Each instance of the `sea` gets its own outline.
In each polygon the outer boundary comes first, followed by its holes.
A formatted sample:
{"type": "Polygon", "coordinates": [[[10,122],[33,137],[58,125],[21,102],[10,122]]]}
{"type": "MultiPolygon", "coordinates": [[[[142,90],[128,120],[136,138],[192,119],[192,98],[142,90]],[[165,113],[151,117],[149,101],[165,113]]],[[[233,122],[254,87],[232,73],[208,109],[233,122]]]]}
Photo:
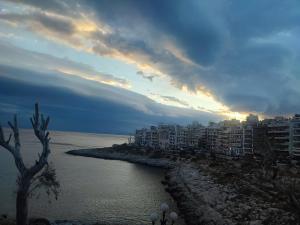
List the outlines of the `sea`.
{"type": "MultiPolygon", "coordinates": [[[[49,157],[49,162],[51,162],[56,170],[57,176],[60,183],[60,193],[56,201],[53,197],[49,198],[44,190],[39,190],[37,194],[29,200],[29,217],[43,217],[53,220],[71,220],[84,222],[88,224],[99,222],[99,224],[116,225],[122,225],[129,224],[133,225],[150,224],[149,215],[153,212],[159,212],[160,204],[164,202],[168,203],[173,211],[178,211],[175,203],[169,194],[165,192],[164,187],[161,183],[164,176],[164,169],[155,168],[116,160],[108,160],[69,155],[64,152],[70,150],[87,148],[104,147],[108,147],[114,144],[121,144],[127,142],[128,136],[120,135],[50,131],[51,141],[51,153],[49,157]]],[[[0,215],[4,214],[13,217],[15,213],[16,185],[17,171],[14,164],[13,158],[8,151],[0,147],[0,215]]],[[[20,133],[21,135],[21,152],[24,158],[26,165],[30,165],[36,161],[41,150],[41,146],[35,137],[32,130],[22,129],[20,133]]],[[[175,224],[184,224],[181,219],[175,224]]],[[[6,134],[9,131],[5,129],[6,134]]]]}

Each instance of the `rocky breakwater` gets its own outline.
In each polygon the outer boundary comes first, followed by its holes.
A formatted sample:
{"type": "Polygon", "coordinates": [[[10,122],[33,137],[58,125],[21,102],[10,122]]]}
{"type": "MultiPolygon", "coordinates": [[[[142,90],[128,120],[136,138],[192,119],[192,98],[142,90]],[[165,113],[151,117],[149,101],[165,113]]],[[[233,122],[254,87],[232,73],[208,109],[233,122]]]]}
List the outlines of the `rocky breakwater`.
{"type": "Polygon", "coordinates": [[[229,225],[239,224],[244,225],[299,224],[299,220],[296,215],[285,200],[278,198],[278,194],[269,184],[257,183],[256,179],[246,176],[250,174],[241,174],[239,170],[227,162],[221,163],[213,163],[209,161],[202,160],[197,162],[180,162],[174,167],[167,171],[166,178],[167,189],[176,201],[180,211],[184,216],[186,223],[190,225],[205,225],[229,225]]]}
{"type": "Polygon", "coordinates": [[[172,160],[162,156],[161,155],[160,153],[153,153],[147,154],[140,151],[136,151],[136,152],[133,150],[127,151],[126,145],[122,146],[123,145],[115,147],[100,148],[88,149],[72,150],[67,152],[67,154],[72,154],[70,155],[89,157],[105,159],[114,160],[119,160],[140,164],[156,167],[165,168],[170,168],[174,166],[174,162],[172,160]]]}

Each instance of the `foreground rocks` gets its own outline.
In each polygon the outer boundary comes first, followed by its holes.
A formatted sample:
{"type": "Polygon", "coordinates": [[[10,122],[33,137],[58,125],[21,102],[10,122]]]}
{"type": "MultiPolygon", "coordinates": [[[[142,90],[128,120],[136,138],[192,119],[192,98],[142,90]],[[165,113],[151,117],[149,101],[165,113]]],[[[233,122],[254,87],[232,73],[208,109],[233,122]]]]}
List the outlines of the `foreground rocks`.
{"type": "MultiPolygon", "coordinates": [[[[30,219],[29,221],[29,225],[85,225],[80,222],[76,221],[63,220],[49,221],[47,219],[41,218],[37,218],[39,219],[30,219]]],[[[2,216],[0,219],[0,225],[16,225],[16,224],[15,220],[5,217],[7,216],[2,216]]],[[[97,225],[99,224],[94,224],[97,225]]]]}
{"type": "Polygon", "coordinates": [[[246,176],[243,178],[233,172],[235,172],[231,167],[232,172],[228,173],[229,168],[221,164],[217,166],[203,160],[198,162],[178,163],[179,165],[167,171],[166,178],[168,185],[167,189],[176,201],[181,212],[184,216],[186,223],[190,225],[202,224],[209,225],[241,224],[245,225],[296,224],[300,224],[296,212],[293,212],[285,198],[280,199],[279,193],[275,192],[272,186],[262,188],[258,185],[252,184],[257,181],[246,176]],[[217,170],[224,170],[223,172],[217,170]]]}

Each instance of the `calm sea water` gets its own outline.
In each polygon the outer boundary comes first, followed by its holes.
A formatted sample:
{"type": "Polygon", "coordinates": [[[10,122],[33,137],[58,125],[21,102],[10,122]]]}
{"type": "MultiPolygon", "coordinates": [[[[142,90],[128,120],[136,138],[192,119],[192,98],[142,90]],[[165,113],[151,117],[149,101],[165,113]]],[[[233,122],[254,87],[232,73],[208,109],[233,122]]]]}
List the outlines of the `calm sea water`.
{"type": "MultiPolygon", "coordinates": [[[[51,199],[51,204],[45,194],[41,194],[38,199],[34,198],[30,200],[30,216],[39,217],[46,217],[52,219],[69,219],[83,221],[92,223],[98,221],[105,224],[150,224],[148,219],[151,212],[158,211],[161,202],[168,202],[173,209],[177,210],[175,205],[170,196],[165,192],[163,187],[160,182],[163,178],[164,173],[163,170],[125,162],[72,156],[65,154],[65,151],[75,149],[94,147],[106,147],[115,144],[127,142],[127,136],[65,132],[52,131],[51,134],[52,141],[51,146],[52,151],[50,157],[56,169],[58,178],[61,185],[61,192],[58,200],[51,199]]],[[[0,214],[6,214],[14,216],[15,209],[16,171],[13,160],[9,153],[0,147],[0,214]]],[[[37,159],[37,152],[41,149],[39,144],[34,137],[31,130],[22,130],[21,134],[22,150],[26,163],[30,164],[33,160],[37,159]]]]}

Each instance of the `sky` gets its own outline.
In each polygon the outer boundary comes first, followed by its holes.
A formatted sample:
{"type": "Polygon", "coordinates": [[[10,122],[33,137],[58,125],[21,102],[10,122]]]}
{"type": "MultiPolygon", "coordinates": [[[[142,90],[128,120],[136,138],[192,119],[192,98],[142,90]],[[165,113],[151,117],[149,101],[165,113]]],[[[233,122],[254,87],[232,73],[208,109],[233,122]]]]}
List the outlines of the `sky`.
{"type": "Polygon", "coordinates": [[[257,114],[261,118],[279,115],[289,116],[300,111],[300,5],[299,0],[257,0],[247,1],[225,0],[147,0],[0,0],[0,121],[4,124],[13,114],[17,114],[23,127],[29,127],[29,119],[35,102],[39,102],[43,112],[51,116],[51,129],[91,132],[116,133],[131,133],[136,128],[163,123],[186,124],[196,120],[204,124],[210,121],[219,121],[225,119],[234,119],[244,120],[249,113],[257,114]]]}

